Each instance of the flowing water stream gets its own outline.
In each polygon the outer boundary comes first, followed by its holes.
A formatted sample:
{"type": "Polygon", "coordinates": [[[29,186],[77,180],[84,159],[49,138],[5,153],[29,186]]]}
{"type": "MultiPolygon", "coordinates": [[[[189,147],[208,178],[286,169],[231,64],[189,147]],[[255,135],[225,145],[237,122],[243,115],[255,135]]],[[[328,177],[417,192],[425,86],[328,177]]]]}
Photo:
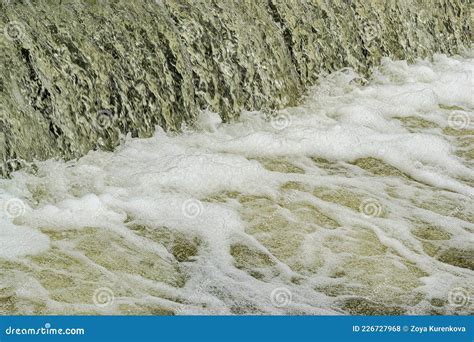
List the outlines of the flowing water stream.
{"type": "Polygon", "coordinates": [[[152,135],[157,124],[167,131],[180,131],[183,124],[193,124],[201,110],[206,108],[219,114],[224,122],[231,122],[238,118],[243,110],[271,111],[299,104],[301,97],[320,75],[350,67],[367,77],[384,56],[412,62],[418,57],[429,57],[436,53],[455,54],[471,44],[473,11],[468,0],[243,0],[133,0],[1,0],[0,5],[0,64],[0,176],[23,167],[23,161],[42,160],[58,157],[69,159],[78,158],[95,149],[113,150],[120,142],[120,135],[129,133],[134,137],[146,138],[152,135]]]}
{"type": "Polygon", "coordinates": [[[184,128],[181,133],[166,132],[158,127],[151,138],[124,137],[114,152],[92,151],[76,161],[54,159],[25,163],[23,169],[0,181],[0,239],[0,312],[4,314],[409,314],[466,314],[474,312],[470,298],[474,290],[474,169],[474,57],[471,49],[460,56],[437,55],[411,63],[384,58],[368,79],[347,68],[320,78],[301,104],[274,112],[246,111],[234,123],[222,123],[220,116],[209,110],[200,112],[195,128],[184,128]]]}

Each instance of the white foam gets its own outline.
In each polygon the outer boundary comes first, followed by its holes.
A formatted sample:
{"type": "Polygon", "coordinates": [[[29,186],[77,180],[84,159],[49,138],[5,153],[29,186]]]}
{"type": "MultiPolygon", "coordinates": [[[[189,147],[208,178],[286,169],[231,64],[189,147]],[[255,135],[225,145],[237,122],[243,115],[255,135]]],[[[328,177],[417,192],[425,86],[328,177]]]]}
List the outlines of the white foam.
{"type": "Polygon", "coordinates": [[[32,228],[22,226],[14,225],[8,222],[1,222],[0,237],[0,258],[13,259],[17,258],[17,257],[33,255],[46,251],[49,247],[49,239],[47,235],[43,234],[37,230],[32,228]]]}
{"type": "MultiPolygon", "coordinates": [[[[0,259],[40,253],[49,247],[48,239],[39,229],[69,230],[91,227],[115,232],[140,249],[155,252],[166,258],[169,254],[161,245],[137,235],[129,229],[130,222],[144,225],[151,229],[167,228],[190,236],[198,236],[203,242],[195,261],[186,268],[187,282],[183,289],[175,289],[173,295],[186,297],[189,306],[178,306],[181,313],[230,312],[231,303],[250,304],[269,314],[289,311],[309,313],[333,313],[334,299],[313,289],[317,286],[340,283],[331,275],[356,255],[358,233],[371,231],[390,252],[376,258],[394,267],[397,272],[408,272],[400,258],[415,265],[428,275],[419,290],[425,294],[440,295],[456,283],[464,283],[474,275],[472,271],[442,263],[424,252],[422,244],[412,234],[414,219],[442,226],[455,237],[445,242],[446,246],[468,248],[474,223],[427,209],[423,205],[432,200],[461,203],[467,218],[474,213],[473,203],[467,197],[473,194],[472,181],[474,177],[472,162],[456,154],[458,140],[442,131],[450,126],[448,106],[458,106],[471,126],[474,119],[473,80],[474,60],[470,58],[449,58],[442,55],[410,65],[403,61],[384,60],[368,85],[363,88],[353,81],[360,77],[349,69],[329,76],[311,91],[303,105],[278,112],[276,118],[269,118],[259,112],[245,112],[237,123],[223,125],[217,114],[206,111],[197,120],[198,131],[188,130],[180,135],[168,134],[158,128],[154,137],[147,139],[128,139],[114,153],[92,152],[75,162],[50,161],[39,163],[37,176],[19,171],[12,180],[3,180],[0,186],[6,193],[27,199],[38,198],[38,202],[20,218],[3,222],[1,230],[2,247],[0,259]],[[316,187],[325,187],[336,192],[347,190],[378,201],[388,211],[385,217],[366,217],[342,204],[324,200],[308,193],[294,192],[289,200],[310,203],[340,224],[336,230],[322,230],[315,223],[300,221],[294,212],[275,204],[276,212],[290,222],[288,229],[295,241],[301,236],[303,241],[291,258],[283,260],[271,254],[272,247],[262,241],[273,234],[253,235],[248,231],[250,224],[242,215],[243,205],[230,196],[220,201],[215,197],[233,192],[261,197],[278,203],[284,195],[279,187],[287,181],[297,181],[316,187]],[[270,280],[260,281],[234,266],[230,248],[235,243],[243,244],[268,255],[274,264],[272,269],[261,270],[270,280]],[[406,174],[419,183],[394,177],[375,177],[350,163],[365,157],[377,158],[406,174]],[[270,171],[254,158],[284,159],[302,168],[305,174],[270,171]],[[295,303],[282,309],[271,306],[268,293],[281,286],[291,289],[295,303]],[[398,119],[407,117],[428,120],[436,126],[410,129],[398,119]],[[346,170],[336,173],[315,165],[308,157],[327,159],[346,170]],[[330,239],[340,239],[347,250],[335,252],[330,239]],[[293,261],[308,268],[300,274],[290,267],[293,261]],[[306,284],[296,285],[289,280],[295,276],[306,277],[306,284]],[[308,269],[319,263],[323,263],[313,275],[308,269]],[[219,309],[204,309],[199,303],[204,302],[219,309]],[[212,286],[202,286],[202,279],[211,280],[212,286]],[[227,295],[217,298],[216,288],[227,295]],[[306,234],[304,229],[315,229],[306,234]]],[[[252,220],[274,221],[275,217],[267,217],[255,206],[252,220]]],[[[354,286],[363,286],[364,282],[353,275],[354,286]]],[[[285,237],[280,244],[292,244],[285,237]]]]}

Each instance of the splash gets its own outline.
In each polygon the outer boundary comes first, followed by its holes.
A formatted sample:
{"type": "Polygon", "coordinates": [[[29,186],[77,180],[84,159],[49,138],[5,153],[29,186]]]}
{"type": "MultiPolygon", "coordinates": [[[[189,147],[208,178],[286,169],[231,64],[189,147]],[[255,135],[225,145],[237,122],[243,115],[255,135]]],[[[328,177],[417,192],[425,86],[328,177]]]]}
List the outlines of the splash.
{"type": "MultiPolygon", "coordinates": [[[[274,110],[297,105],[310,86],[314,85],[320,75],[349,66],[367,77],[374,66],[379,65],[383,56],[412,61],[418,57],[427,57],[439,52],[450,54],[459,53],[471,43],[471,11],[467,2],[454,0],[354,1],[339,0],[237,1],[102,1],[62,2],[0,1],[0,173],[6,175],[32,161],[56,158],[74,159],[96,149],[112,150],[121,143],[121,135],[129,133],[134,137],[152,137],[156,124],[168,131],[180,131],[183,125],[204,124],[197,117],[203,108],[218,114],[224,122],[234,122],[243,110],[270,113],[274,110]]],[[[278,128],[286,124],[286,117],[273,119],[278,128]]]]}
{"type": "Polygon", "coordinates": [[[473,90],[474,60],[471,53],[463,57],[436,56],[410,64],[385,58],[368,81],[349,68],[320,79],[300,106],[284,109],[272,115],[260,111],[244,112],[237,123],[223,123],[209,110],[200,114],[201,129],[172,134],[157,128],[153,137],[145,139],[127,137],[115,152],[93,151],[76,161],[65,162],[51,159],[31,166],[0,181],[2,214],[1,226],[2,248],[0,255],[0,311],[10,314],[431,314],[472,314],[474,205],[473,196],[474,107],[473,90]]]}

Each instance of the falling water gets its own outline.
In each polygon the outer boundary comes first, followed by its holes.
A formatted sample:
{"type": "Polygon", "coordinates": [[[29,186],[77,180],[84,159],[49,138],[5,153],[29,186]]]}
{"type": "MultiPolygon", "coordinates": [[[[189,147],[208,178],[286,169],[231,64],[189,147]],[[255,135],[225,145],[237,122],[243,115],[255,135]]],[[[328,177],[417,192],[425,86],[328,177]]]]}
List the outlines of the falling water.
{"type": "Polygon", "coordinates": [[[3,2],[0,26],[5,27],[1,58],[2,154],[5,178],[0,181],[0,314],[472,314],[474,267],[474,159],[474,51],[469,47],[467,6],[458,1],[414,2],[314,1],[221,2],[169,1],[64,3],[57,7],[45,2],[3,2]]]}

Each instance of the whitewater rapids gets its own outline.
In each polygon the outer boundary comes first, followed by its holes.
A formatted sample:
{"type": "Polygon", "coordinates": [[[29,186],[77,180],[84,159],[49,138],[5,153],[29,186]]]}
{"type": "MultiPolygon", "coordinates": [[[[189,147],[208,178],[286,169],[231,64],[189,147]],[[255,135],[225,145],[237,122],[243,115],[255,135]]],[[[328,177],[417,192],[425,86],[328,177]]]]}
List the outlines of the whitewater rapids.
{"type": "Polygon", "coordinates": [[[27,164],[10,179],[0,179],[0,298],[1,314],[462,314],[471,313],[474,273],[474,60],[472,52],[462,57],[437,56],[411,64],[386,58],[368,81],[348,68],[321,78],[306,96],[302,105],[272,113],[244,112],[236,123],[223,124],[218,114],[204,110],[195,126],[175,135],[158,128],[152,139],[123,138],[123,143],[113,152],[93,151],[76,161],[51,160],[27,164]]]}

